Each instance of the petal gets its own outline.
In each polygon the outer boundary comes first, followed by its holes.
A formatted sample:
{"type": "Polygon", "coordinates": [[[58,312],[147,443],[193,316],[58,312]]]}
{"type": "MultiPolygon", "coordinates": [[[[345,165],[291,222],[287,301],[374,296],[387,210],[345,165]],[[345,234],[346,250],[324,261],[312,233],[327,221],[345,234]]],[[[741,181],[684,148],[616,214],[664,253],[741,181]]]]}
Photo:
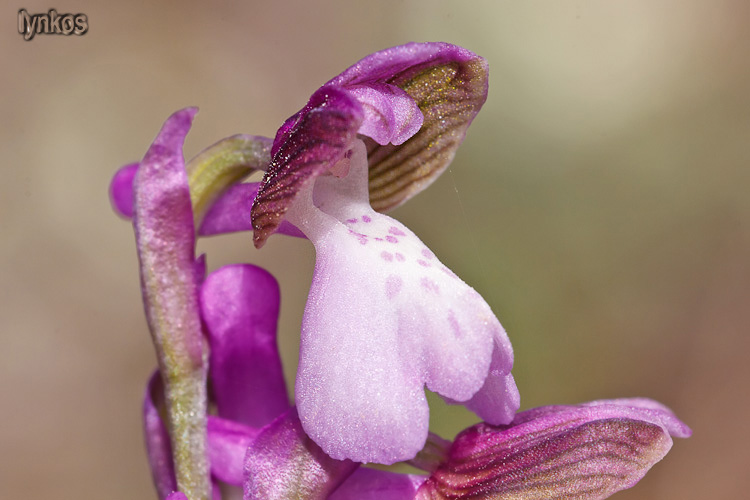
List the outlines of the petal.
{"type": "Polygon", "coordinates": [[[134,216],[133,201],[133,181],[139,166],[138,162],[122,166],[115,174],[110,184],[109,192],[110,200],[114,211],[123,218],[130,219],[134,216]]]}
{"type": "Polygon", "coordinates": [[[286,390],[276,339],[276,332],[280,300],[278,284],[271,274],[261,268],[247,264],[237,264],[223,267],[209,275],[201,289],[200,296],[202,316],[206,325],[210,346],[210,377],[219,416],[257,428],[264,426],[290,407],[286,390]]]}
{"type": "Polygon", "coordinates": [[[295,410],[291,409],[263,429],[248,450],[245,463],[246,479],[244,491],[244,500],[283,500],[291,498],[303,498],[307,500],[326,500],[329,494],[360,465],[353,462],[334,460],[323,452],[303,431],[295,410]]]}
{"type": "Polygon", "coordinates": [[[328,498],[332,500],[413,500],[416,492],[420,486],[425,481],[426,476],[406,474],[400,474],[386,471],[360,467],[328,498]]]}
{"type": "Polygon", "coordinates": [[[476,413],[482,420],[494,425],[506,424],[512,420],[520,406],[520,395],[512,374],[510,373],[513,363],[512,348],[507,340],[507,336],[497,337],[492,357],[489,373],[482,387],[471,399],[462,403],[469,409],[476,413]]]}
{"type": "Polygon", "coordinates": [[[202,355],[202,334],[197,304],[197,283],[194,260],[195,239],[189,190],[182,154],[182,145],[197,109],[192,108],[177,112],[168,119],[138,168],[134,181],[135,213],[134,224],[141,269],[142,288],[147,318],[158,349],[164,349],[164,342],[176,342],[181,345],[196,364],[200,364],[202,355]]]}
{"type": "Polygon", "coordinates": [[[212,475],[223,482],[237,486],[242,486],[243,480],[244,459],[248,448],[259,431],[249,427],[232,421],[209,415],[207,428],[208,436],[208,451],[212,475]]]}
{"type": "Polygon", "coordinates": [[[379,83],[347,87],[348,91],[363,105],[364,119],[358,132],[371,138],[380,145],[391,144],[400,145],[414,135],[421,127],[423,123],[423,116],[417,104],[405,91],[394,85],[379,83]]]}
{"type": "Polygon", "coordinates": [[[177,112],[168,118],[140,164],[134,180],[134,220],[144,306],[165,387],[169,434],[181,437],[172,441],[178,487],[190,497],[207,496],[211,493],[206,458],[206,372],[204,342],[198,302],[199,276],[194,254],[195,240],[191,201],[182,153],[182,146],[197,109],[190,108],[177,112]]]}
{"type": "Polygon", "coordinates": [[[327,83],[346,88],[365,85],[386,84],[401,88],[414,100],[425,120],[418,133],[400,145],[379,145],[380,140],[367,141],[370,170],[370,198],[373,208],[379,211],[389,210],[403,203],[428,186],[447,168],[464,138],[467,129],[486,99],[488,88],[488,66],[484,59],[461,47],[444,43],[411,43],[377,52],[366,57],[327,83]]]}
{"type": "Polygon", "coordinates": [[[614,401],[567,407],[545,407],[520,413],[512,425],[495,427],[483,423],[465,430],[457,437],[451,450],[449,460],[428,479],[418,492],[417,499],[437,499],[462,497],[518,499],[535,498],[562,498],[603,499],[638,482],[653,465],[665,456],[673,442],[666,427],[679,423],[676,427],[685,428],[668,410],[629,406],[614,401]]]}
{"type": "MultiPolygon", "coordinates": [[[[392,463],[413,458],[423,447],[427,435],[428,409],[424,394],[424,386],[448,398],[465,402],[478,392],[487,379],[493,348],[501,352],[499,371],[507,374],[512,364],[512,350],[500,323],[480,295],[449,271],[413,233],[393,219],[373,211],[367,203],[367,183],[364,145],[359,141],[349,158],[349,174],[341,179],[330,176],[318,177],[312,194],[309,189],[290,209],[287,217],[309,237],[316,247],[316,267],[302,325],[300,360],[296,384],[296,400],[304,429],[330,456],[364,462],[392,463]]],[[[505,401],[506,395],[495,393],[497,406],[517,408],[517,391],[513,400],[505,401]]],[[[512,412],[504,421],[512,420],[512,412]]]]}
{"type": "Polygon", "coordinates": [[[148,459],[153,479],[159,498],[167,498],[169,494],[177,489],[172,457],[172,453],[169,436],[157,409],[157,404],[164,404],[163,388],[159,372],[155,371],[148,381],[143,402],[143,415],[144,435],[148,459]]]}
{"type": "MultiPolygon", "coordinates": [[[[199,229],[199,236],[210,236],[235,232],[252,230],[252,223],[250,210],[261,183],[240,183],[232,186],[225,191],[208,210],[199,229]]],[[[278,228],[277,233],[304,238],[303,233],[285,219],[278,228]]]]}
{"type": "Polygon", "coordinates": [[[363,119],[363,111],[358,102],[348,93],[333,87],[322,87],[313,95],[305,108],[286,122],[279,131],[274,142],[273,158],[260,187],[251,212],[254,231],[254,243],[259,249],[271,234],[276,231],[284,215],[301,190],[316,177],[326,171],[343,158],[363,119]]]}

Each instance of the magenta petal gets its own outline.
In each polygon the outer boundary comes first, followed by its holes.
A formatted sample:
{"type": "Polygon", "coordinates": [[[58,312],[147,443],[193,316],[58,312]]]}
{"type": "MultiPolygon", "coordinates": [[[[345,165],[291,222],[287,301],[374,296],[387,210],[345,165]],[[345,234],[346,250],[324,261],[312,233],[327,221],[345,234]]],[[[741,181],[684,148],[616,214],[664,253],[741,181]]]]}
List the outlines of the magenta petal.
{"type": "Polygon", "coordinates": [[[303,431],[295,410],[291,409],[263,429],[249,448],[246,456],[245,473],[244,500],[284,500],[294,498],[310,500],[324,500],[360,465],[354,462],[334,460],[323,452],[303,431]]]}
{"type": "Polygon", "coordinates": [[[330,496],[328,500],[413,500],[416,492],[428,476],[423,476],[407,474],[400,474],[391,472],[360,467],[330,496]]]}
{"type": "Polygon", "coordinates": [[[133,181],[139,166],[139,163],[133,163],[120,168],[115,174],[110,184],[109,195],[112,206],[116,213],[122,217],[130,220],[134,216],[133,201],[133,181]]]}
{"type": "Polygon", "coordinates": [[[197,365],[201,364],[203,336],[197,306],[197,284],[194,255],[195,241],[191,202],[182,153],[182,144],[198,109],[189,108],[177,112],[168,118],[140,165],[136,174],[134,184],[136,238],[140,262],[143,294],[147,317],[158,350],[162,349],[165,342],[177,342],[197,365]]]}
{"type": "Polygon", "coordinates": [[[392,144],[397,145],[402,144],[416,133],[422,125],[424,118],[416,102],[403,90],[396,86],[383,83],[376,83],[372,84],[350,87],[346,89],[363,105],[364,119],[358,133],[368,136],[381,145],[392,144]]]}
{"type": "Polygon", "coordinates": [[[208,210],[199,228],[199,235],[206,236],[242,231],[252,229],[250,217],[250,207],[257,194],[259,183],[249,183],[247,184],[237,184],[230,187],[208,210]]]}
{"type": "Polygon", "coordinates": [[[210,274],[202,286],[200,295],[202,315],[207,328],[210,347],[210,375],[219,416],[257,428],[262,427],[290,407],[287,396],[276,339],[276,330],[279,311],[279,291],[277,282],[270,273],[256,266],[238,264],[224,267],[210,274]]]}
{"type": "Polygon", "coordinates": [[[170,436],[180,436],[180,440],[172,439],[173,453],[177,483],[181,491],[192,497],[210,495],[210,484],[206,459],[206,356],[198,301],[199,269],[195,259],[195,239],[192,206],[182,151],[183,144],[197,110],[189,108],[177,112],[168,118],[140,164],[134,180],[134,221],[144,306],[164,383],[170,436]]]}
{"type": "Polygon", "coordinates": [[[169,436],[156,407],[156,401],[163,401],[163,389],[159,372],[155,371],[150,378],[146,388],[143,404],[143,418],[146,449],[154,483],[160,499],[167,498],[169,494],[177,489],[169,436]]]}
{"type": "Polygon", "coordinates": [[[483,423],[467,429],[457,436],[446,463],[433,473],[418,492],[417,499],[437,499],[467,497],[516,499],[537,498],[552,498],[603,499],[638,482],[653,465],[664,457],[673,444],[670,435],[689,436],[689,429],[666,408],[646,400],[614,400],[595,402],[577,406],[543,407],[520,413],[511,425],[496,427],[483,423]]]}
{"type": "Polygon", "coordinates": [[[243,471],[245,454],[251,443],[258,433],[256,429],[225,419],[209,416],[207,428],[208,434],[208,451],[212,475],[223,482],[237,486],[243,486],[243,471]]]}
{"type": "Polygon", "coordinates": [[[279,131],[274,142],[273,157],[252,208],[252,216],[255,246],[259,248],[278,227],[286,212],[301,190],[316,177],[327,171],[343,158],[356,134],[363,119],[362,107],[349,93],[333,87],[322,87],[313,95],[305,108],[286,122],[279,131]]]}
{"type": "MultiPolygon", "coordinates": [[[[210,236],[235,232],[252,230],[252,225],[250,209],[257,194],[260,183],[242,183],[231,186],[209,209],[199,229],[199,236],[210,236]]],[[[282,220],[277,232],[281,234],[303,238],[302,232],[290,223],[282,220]]]]}

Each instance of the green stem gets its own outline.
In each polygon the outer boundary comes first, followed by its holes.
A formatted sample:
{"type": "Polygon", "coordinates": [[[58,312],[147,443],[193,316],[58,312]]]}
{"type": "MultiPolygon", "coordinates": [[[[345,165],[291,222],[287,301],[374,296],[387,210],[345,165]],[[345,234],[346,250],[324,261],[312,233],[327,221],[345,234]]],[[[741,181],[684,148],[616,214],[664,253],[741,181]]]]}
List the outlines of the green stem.
{"type": "Polygon", "coordinates": [[[206,373],[207,361],[204,354],[204,362],[199,366],[184,366],[193,364],[183,362],[171,366],[164,371],[165,395],[175,471],[178,489],[187,495],[190,500],[211,500],[211,487],[209,479],[209,467],[206,450],[206,373]]]}

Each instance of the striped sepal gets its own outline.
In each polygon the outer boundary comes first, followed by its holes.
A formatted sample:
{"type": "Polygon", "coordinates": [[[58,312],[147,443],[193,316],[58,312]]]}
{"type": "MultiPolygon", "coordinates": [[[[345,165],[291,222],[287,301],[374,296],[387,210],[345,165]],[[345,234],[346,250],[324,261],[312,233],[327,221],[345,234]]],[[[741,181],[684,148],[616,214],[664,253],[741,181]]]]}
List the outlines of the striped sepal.
{"type": "Polygon", "coordinates": [[[467,60],[449,60],[426,68],[400,81],[401,75],[390,81],[401,88],[415,100],[424,116],[424,123],[419,132],[401,145],[379,145],[369,138],[365,139],[368,149],[370,202],[373,208],[382,212],[396,207],[427,187],[447,168],[464,138],[468,127],[485,101],[488,87],[488,68],[485,59],[476,56],[467,60]]]}
{"type": "Polygon", "coordinates": [[[272,160],[262,182],[251,211],[255,246],[260,248],[280,224],[284,215],[297,195],[306,184],[328,169],[343,157],[350,146],[362,121],[362,108],[348,92],[332,87],[322,87],[311,98],[307,106],[284,125],[274,143],[279,148],[274,150],[272,160]]]}
{"type": "Polygon", "coordinates": [[[465,498],[489,500],[521,500],[566,499],[595,500],[603,499],[638,482],[653,465],[664,457],[673,444],[670,435],[686,438],[691,431],[667,410],[640,407],[627,407],[615,400],[612,404],[581,405],[577,407],[547,407],[518,414],[513,424],[497,427],[482,423],[463,431],[456,439],[450,451],[448,460],[429,477],[416,496],[416,500],[439,500],[465,498]]]}

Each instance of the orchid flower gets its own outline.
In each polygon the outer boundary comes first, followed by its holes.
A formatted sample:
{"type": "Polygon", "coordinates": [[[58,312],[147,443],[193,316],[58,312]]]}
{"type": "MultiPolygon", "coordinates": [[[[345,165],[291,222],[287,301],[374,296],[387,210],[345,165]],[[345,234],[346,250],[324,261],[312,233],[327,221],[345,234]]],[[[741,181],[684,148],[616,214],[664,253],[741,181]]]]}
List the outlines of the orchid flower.
{"type": "Polygon", "coordinates": [[[520,399],[510,371],[514,359],[506,333],[483,299],[442,264],[408,228],[379,212],[399,205],[428,185],[446,168],[486,95],[487,69],[484,60],[466,50],[445,44],[411,44],[370,55],[322,87],[302,110],[283,124],[274,141],[253,135],[226,138],[185,163],[181,149],[197,110],[190,108],[176,112],[166,122],[141,162],[123,167],[112,180],[110,194],[115,211],[134,221],[144,304],[160,367],[148,382],[143,408],[147,453],[159,498],[170,500],[220,500],[220,483],[242,487],[245,499],[365,500],[570,498],[601,499],[636,483],[672,447],[671,437],[688,437],[691,431],[664,406],[646,399],[599,401],[576,406],[551,406],[516,413],[520,399]],[[274,232],[310,238],[317,251],[316,269],[304,317],[295,407],[289,403],[276,341],[279,298],[278,284],[268,272],[249,264],[228,265],[206,276],[205,256],[195,257],[195,237],[252,229],[258,247],[274,232]],[[460,433],[452,443],[428,432],[424,386],[453,402],[462,402],[485,421],[460,433]],[[362,462],[392,463],[405,460],[428,474],[406,475],[360,467],[362,462]],[[251,171],[268,169],[261,184],[241,182],[251,171]]]}
{"type": "Polygon", "coordinates": [[[461,402],[491,424],[510,423],[520,401],[511,372],[513,351],[504,329],[481,296],[456,276],[404,225],[378,211],[399,205],[427,186],[447,167],[487,94],[487,66],[485,60],[466,50],[445,43],[408,44],[368,56],[320,88],[305,106],[279,129],[271,151],[272,159],[251,210],[256,246],[261,246],[283,219],[291,222],[311,240],[316,250],[316,266],[302,325],[300,357],[295,389],[297,407],[304,431],[333,458],[387,464],[410,459],[423,447],[428,433],[429,412],[424,392],[424,386],[453,402],[461,402]]]}

